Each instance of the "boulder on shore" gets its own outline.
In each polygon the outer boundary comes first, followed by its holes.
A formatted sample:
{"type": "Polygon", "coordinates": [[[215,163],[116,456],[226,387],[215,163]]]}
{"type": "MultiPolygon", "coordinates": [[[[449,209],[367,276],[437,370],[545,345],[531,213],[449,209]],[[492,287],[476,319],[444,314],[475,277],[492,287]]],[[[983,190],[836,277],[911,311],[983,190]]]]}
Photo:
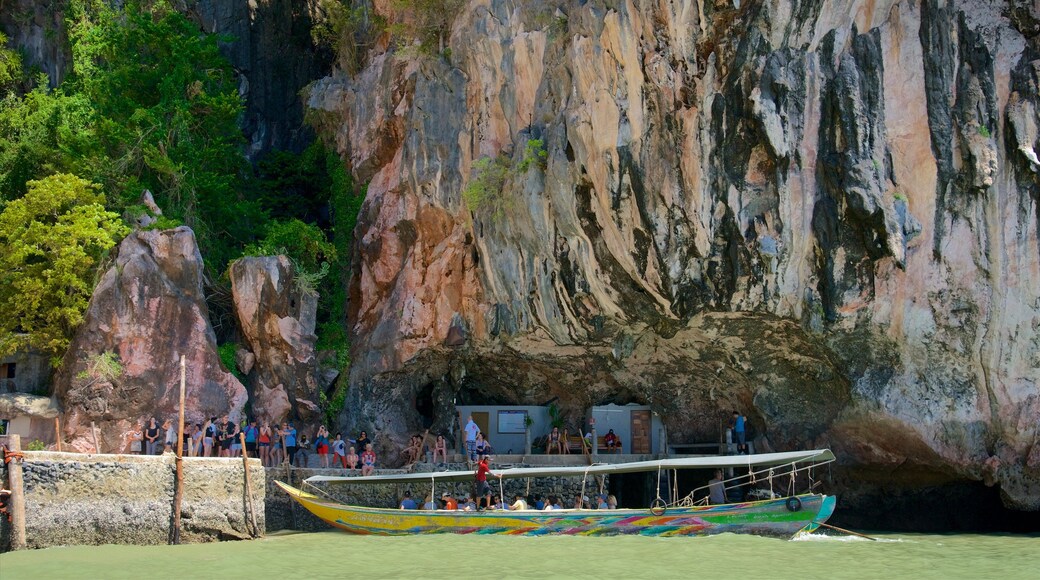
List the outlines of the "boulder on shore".
{"type": "Polygon", "coordinates": [[[66,410],[63,428],[66,445],[81,451],[94,451],[91,423],[96,424],[101,452],[128,452],[128,436],[136,421],[156,417],[160,424],[166,419],[176,419],[179,404],[180,356],[186,358],[186,421],[195,422],[227,413],[234,419],[241,418],[247,397],[245,387],[230,373],[222,367],[203,292],[203,262],[192,230],[184,226],[169,230],[141,231],[131,234],[120,243],[114,265],[107,270],[95,290],[80,327],[55,376],[54,393],[66,410]],[[114,354],[122,369],[115,373],[98,370],[97,360],[107,353],[114,354]]]}

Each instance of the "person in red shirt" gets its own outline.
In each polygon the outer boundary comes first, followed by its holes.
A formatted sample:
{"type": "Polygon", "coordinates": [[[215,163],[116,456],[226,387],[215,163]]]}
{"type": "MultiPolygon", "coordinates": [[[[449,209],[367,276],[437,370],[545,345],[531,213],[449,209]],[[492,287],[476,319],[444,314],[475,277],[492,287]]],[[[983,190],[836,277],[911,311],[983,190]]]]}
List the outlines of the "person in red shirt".
{"type": "Polygon", "coordinates": [[[487,481],[488,474],[501,478],[501,474],[492,474],[489,469],[488,464],[490,458],[485,456],[478,462],[476,474],[478,503],[478,511],[484,509],[480,506],[482,502],[486,503],[486,508],[491,509],[491,492],[490,487],[487,481]]]}

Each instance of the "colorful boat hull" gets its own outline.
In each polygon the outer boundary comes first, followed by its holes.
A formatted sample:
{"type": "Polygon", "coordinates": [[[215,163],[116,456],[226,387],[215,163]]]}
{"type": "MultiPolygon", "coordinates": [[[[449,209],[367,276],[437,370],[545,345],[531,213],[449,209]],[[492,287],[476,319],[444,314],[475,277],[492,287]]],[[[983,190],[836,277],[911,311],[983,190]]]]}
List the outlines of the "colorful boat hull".
{"type": "Polygon", "coordinates": [[[682,508],[670,508],[660,515],[653,514],[648,509],[521,511],[445,511],[405,510],[351,506],[323,499],[280,482],[276,482],[291,498],[320,519],[339,529],[356,534],[395,535],[433,534],[438,533],[528,535],[608,535],[693,536],[726,533],[742,533],[789,538],[801,531],[814,531],[834,510],[834,497],[815,494],[798,495],[796,503],[789,498],[752,502],[682,508]]]}

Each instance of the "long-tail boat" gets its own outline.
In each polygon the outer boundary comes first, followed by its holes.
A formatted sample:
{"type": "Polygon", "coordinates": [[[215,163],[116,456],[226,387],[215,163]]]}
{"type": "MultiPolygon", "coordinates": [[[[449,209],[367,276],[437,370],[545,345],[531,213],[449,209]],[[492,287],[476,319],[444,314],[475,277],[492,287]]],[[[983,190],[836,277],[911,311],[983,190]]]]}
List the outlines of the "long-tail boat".
{"type": "MultiPolygon", "coordinates": [[[[812,469],[835,459],[829,450],[730,456],[694,457],[572,467],[530,467],[505,469],[493,472],[504,480],[546,477],[582,477],[641,472],[658,472],[658,497],[647,508],[465,511],[459,510],[409,510],[353,506],[315,495],[276,481],[289,496],[317,517],[338,529],[357,534],[406,535],[435,533],[537,535],[596,535],[695,536],[730,532],[791,538],[800,532],[813,532],[831,516],[835,506],[835,497],[813,492],[812,469]],[[660,497],[661,474],[667,480],[670,471],[680,469],[746,469],[748,473],[725,481],[769,480],[771,487],[775,481],[789,495],[781,496],[770,490],[770,499],[713,505],[699,505],[694,500],[694,492],[705,490],[707,486],[691,491],[688,496],[670,503],[660,497]],[[795,475],[809,482],[806,493],[794,493],[795,475]]],[[[304,483],[393,484],[430,485],[431,497],[436,497],[437,484],[474,481],[474,471],[443,471],[351,477],[317,475],[307,479],[304,483]]]]}

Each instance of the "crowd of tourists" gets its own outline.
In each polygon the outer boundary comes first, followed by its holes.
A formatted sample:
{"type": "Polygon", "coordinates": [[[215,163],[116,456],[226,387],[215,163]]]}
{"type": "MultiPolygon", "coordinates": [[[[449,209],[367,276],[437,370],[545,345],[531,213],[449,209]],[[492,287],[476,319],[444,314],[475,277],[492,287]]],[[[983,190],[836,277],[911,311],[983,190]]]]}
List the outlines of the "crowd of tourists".
{"type": "MultiPolygon", "coordinates": [[[[377,459],[372,442],[363,430],[356,438],[345,440],[340,432],[333,437],[325,426],[320,426],[312,438],[298,431],[292,422],[258,424],[255,419],[238,423],[226,416],[213,417],[204,422],[185,426],[183,446],[184,455],[192,457],[241,457],[244,449],[248,456],[259,458],[265,467],[274,467],[287,463],[299,467],[308,467],[311,452],[318,456],[319,468],[340,467],[353,471],[360,469],[363,475],[369,475],[374,471],[377,459]]],[[[128,435],[130,452],[134,454],[155,455],[175,451],[177,444],[177,427],[171,419],[160,424],[154,417],[145,422],[139,422],[128,435]]]]}

